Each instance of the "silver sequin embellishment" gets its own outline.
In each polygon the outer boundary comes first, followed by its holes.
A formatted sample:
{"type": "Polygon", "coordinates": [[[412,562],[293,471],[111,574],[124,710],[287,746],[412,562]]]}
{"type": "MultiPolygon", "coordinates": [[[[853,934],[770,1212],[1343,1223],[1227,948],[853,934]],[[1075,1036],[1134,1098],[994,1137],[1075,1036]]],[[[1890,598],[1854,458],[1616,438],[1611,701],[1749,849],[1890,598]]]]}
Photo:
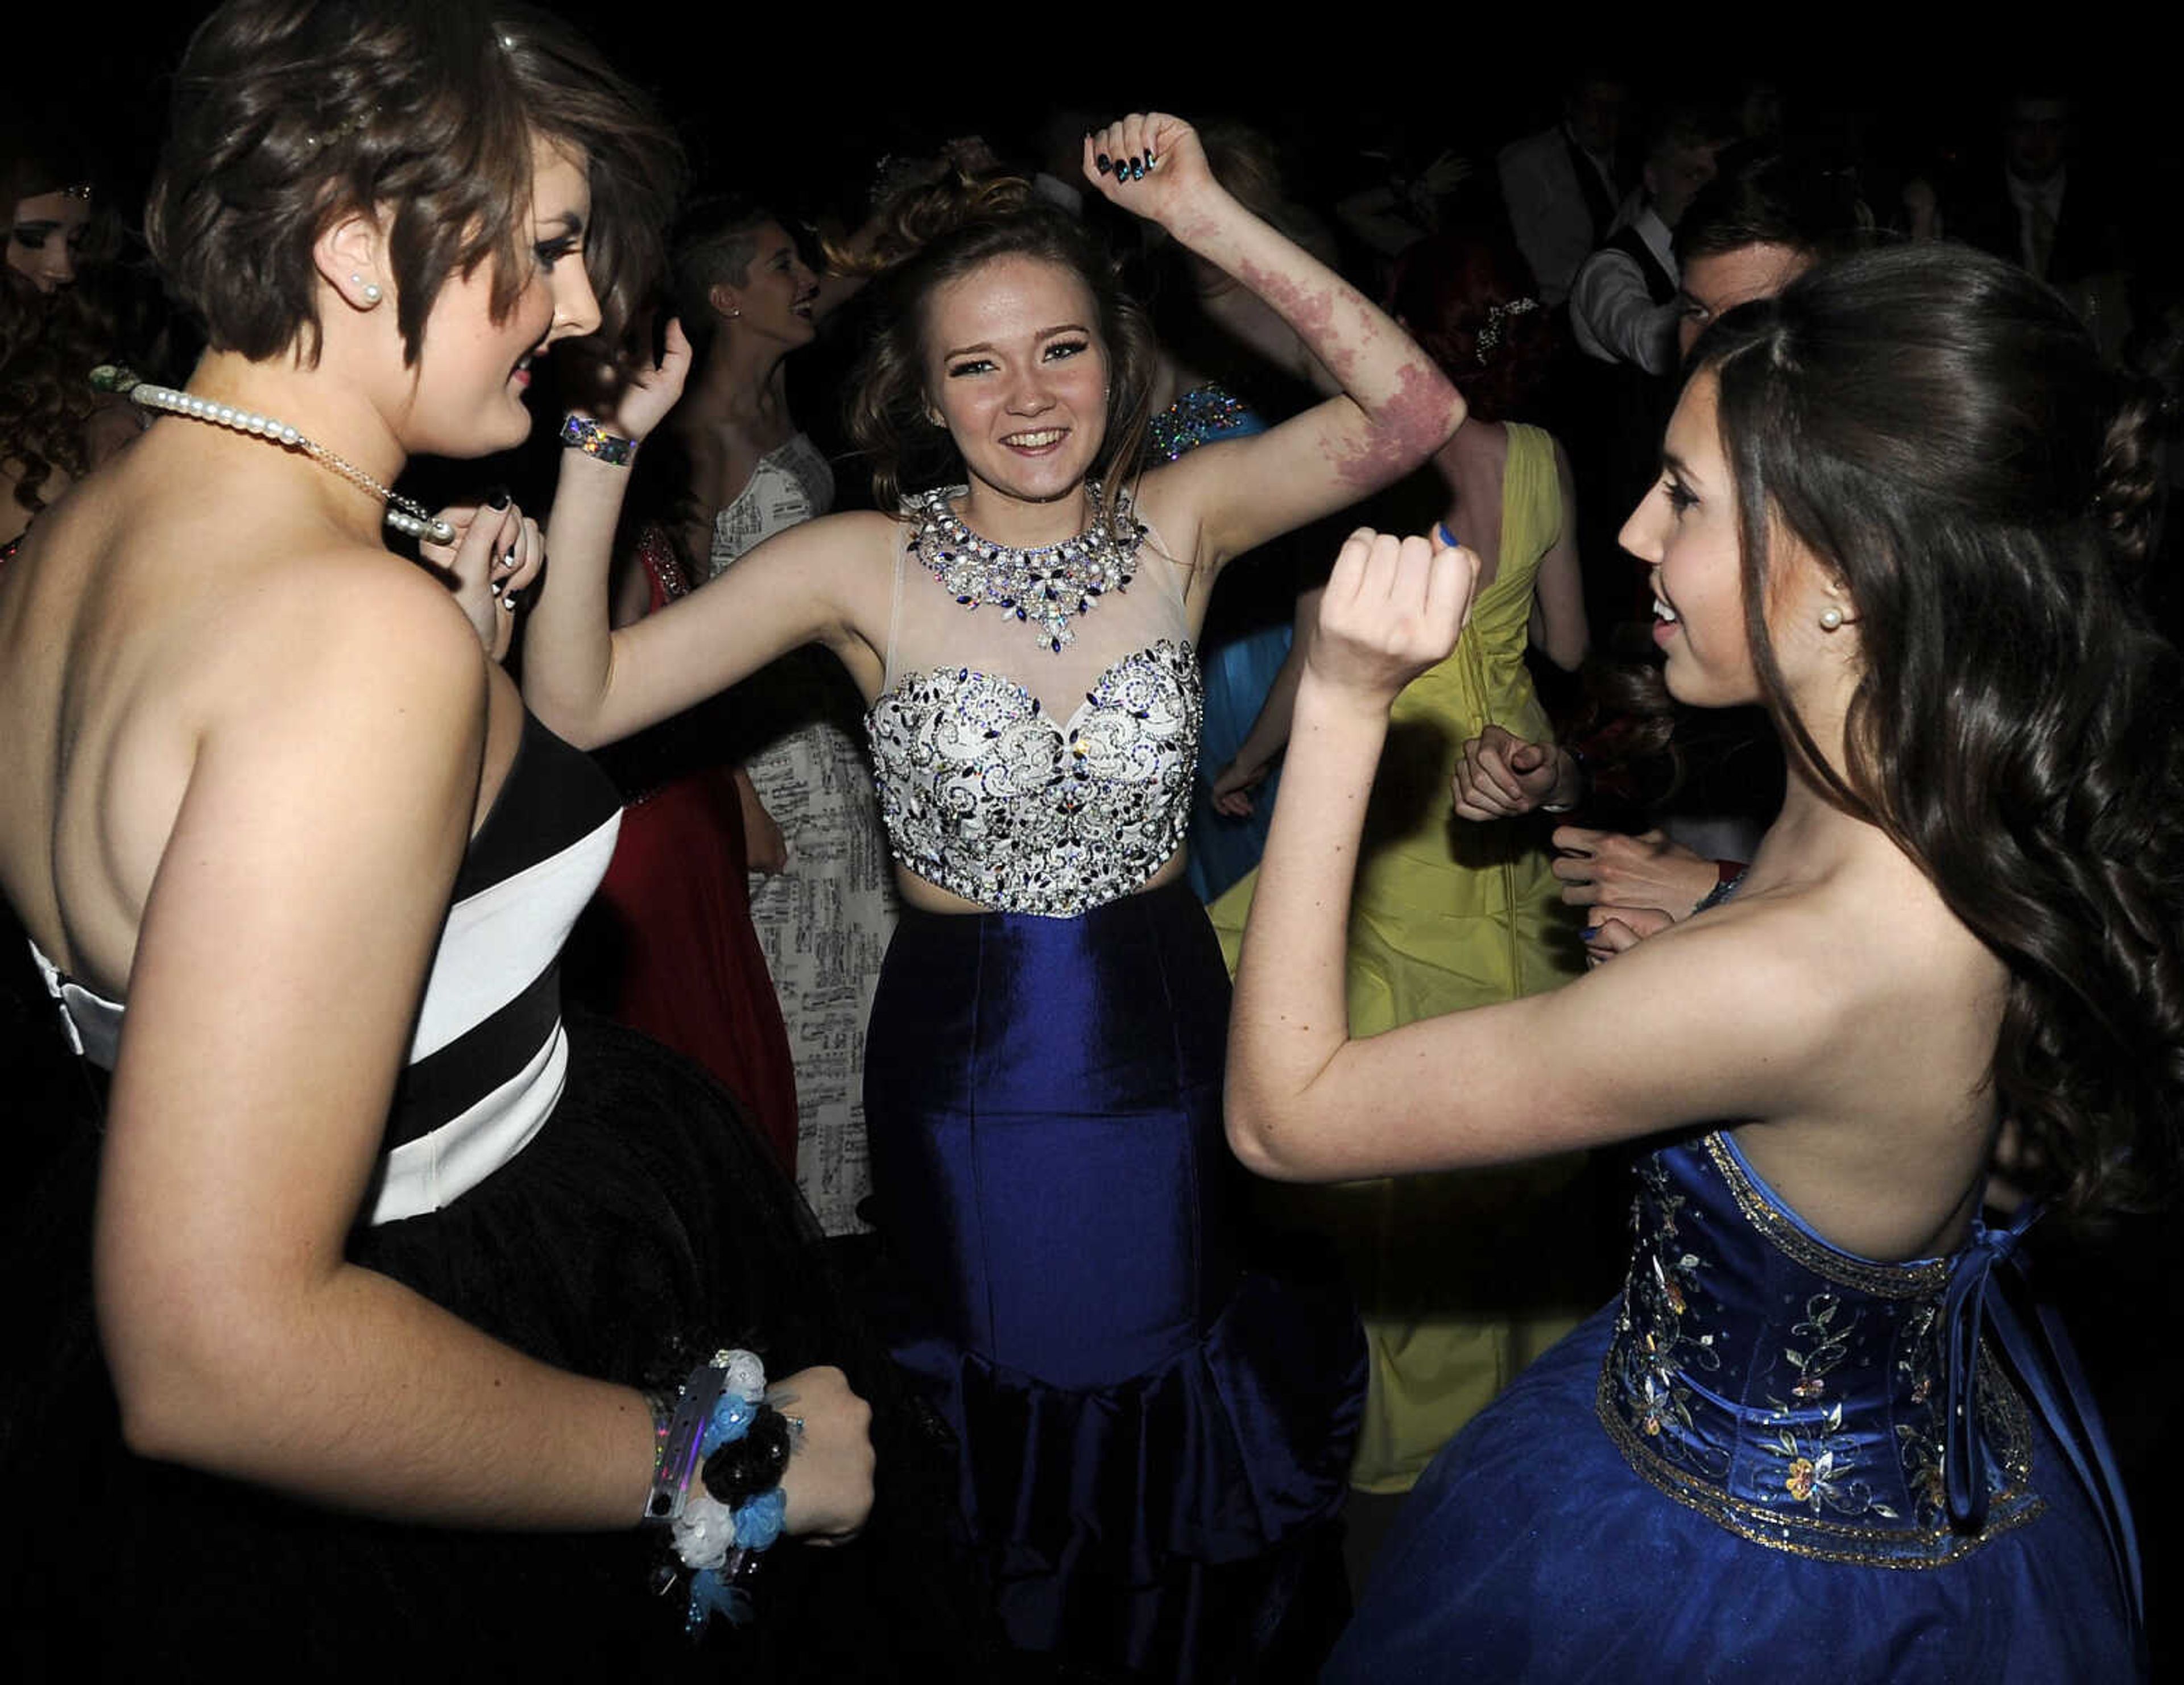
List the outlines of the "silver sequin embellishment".
{"type": "Polygon", "coordinates": [[[975,903],[1007,911],[1069,917],[1132,893],[1152,877],[1180,846],[1187,827],[1202,706],[1202,681],[1191,646],[1163,640],[1110,666],[1067,723],[1057,726],[1026,688],[1011,679],[961,667],[907,675],[876,702],[867,719],[883,818],[894,855],[915,875],[975,903]]]}

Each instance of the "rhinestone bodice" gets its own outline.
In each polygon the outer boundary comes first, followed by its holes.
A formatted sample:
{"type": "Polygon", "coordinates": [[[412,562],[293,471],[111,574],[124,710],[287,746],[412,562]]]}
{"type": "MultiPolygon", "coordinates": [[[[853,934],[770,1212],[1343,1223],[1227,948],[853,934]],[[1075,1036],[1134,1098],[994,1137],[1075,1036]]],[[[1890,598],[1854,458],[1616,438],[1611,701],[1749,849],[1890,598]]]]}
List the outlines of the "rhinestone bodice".
{"type": "Polygon", "coordinates": [[[883,820],[894,853],[913,873],[962,898],[1003,910],[1065,917],[1084,912],[1142,887],[1180,846],[1185,831],[1203,698],[1198,668],[1190,644],[1163,640],[1110,665],[1067,720],[1056,721],[1022,682],[965,666],[906,674],[874,703],[868,721],[883,820]]]}

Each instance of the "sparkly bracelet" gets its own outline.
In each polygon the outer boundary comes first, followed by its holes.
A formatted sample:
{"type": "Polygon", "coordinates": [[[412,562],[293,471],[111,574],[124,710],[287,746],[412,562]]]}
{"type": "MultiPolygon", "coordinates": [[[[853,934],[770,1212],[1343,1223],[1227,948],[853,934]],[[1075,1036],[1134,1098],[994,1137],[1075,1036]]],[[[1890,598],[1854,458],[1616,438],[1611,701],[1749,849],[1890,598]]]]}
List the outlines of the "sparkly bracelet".
{"type": "Polygon", "coordinates": [[[613,466],[627,467],[633,464],[639,442],[608,432],[595,420],[571,412],[566,417],[560,436],[561,444],[613,466]]]}

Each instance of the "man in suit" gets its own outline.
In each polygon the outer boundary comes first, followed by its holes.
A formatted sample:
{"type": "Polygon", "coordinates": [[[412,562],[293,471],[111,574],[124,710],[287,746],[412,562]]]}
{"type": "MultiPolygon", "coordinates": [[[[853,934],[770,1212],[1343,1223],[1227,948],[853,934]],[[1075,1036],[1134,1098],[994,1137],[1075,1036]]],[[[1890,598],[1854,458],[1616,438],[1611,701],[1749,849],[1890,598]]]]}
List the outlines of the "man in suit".
{"type": "Polygon", "coordinates": [[[1541,302],[1552,309],[1565,301],[1577,270],[1613,225],[1623,194],[1615,158],[1629,91],[1619,80],[1603,73],[1588,70],[1565,88],[1563,120],[1546,130],[1510,143],[1497,157],[1497,173],[1518,245],[1533,271],[1541,302]]]}

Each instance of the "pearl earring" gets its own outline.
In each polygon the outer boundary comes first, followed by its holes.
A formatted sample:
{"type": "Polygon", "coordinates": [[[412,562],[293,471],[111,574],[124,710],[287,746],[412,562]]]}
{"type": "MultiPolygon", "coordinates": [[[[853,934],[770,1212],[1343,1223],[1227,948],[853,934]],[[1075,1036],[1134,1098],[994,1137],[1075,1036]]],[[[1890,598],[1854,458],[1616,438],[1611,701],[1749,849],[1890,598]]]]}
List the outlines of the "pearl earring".
{"type": "Polygon", "coordinates": [[[353,286],[359,289],[360,296],[366,308],[375,305],[381,301],[383,295],[381,288],[377,284],[365,282],[360,274],[352,273],[349,279],[353,286]]]}
{"type": "Polygon", "coordinates": [[[1844,622],[1845,616],[1839,607],[1830,605],[1820,612],[1818,617],[1819,623],[1824,631],[1833,632],[1839,629],[1844,622]]]}

